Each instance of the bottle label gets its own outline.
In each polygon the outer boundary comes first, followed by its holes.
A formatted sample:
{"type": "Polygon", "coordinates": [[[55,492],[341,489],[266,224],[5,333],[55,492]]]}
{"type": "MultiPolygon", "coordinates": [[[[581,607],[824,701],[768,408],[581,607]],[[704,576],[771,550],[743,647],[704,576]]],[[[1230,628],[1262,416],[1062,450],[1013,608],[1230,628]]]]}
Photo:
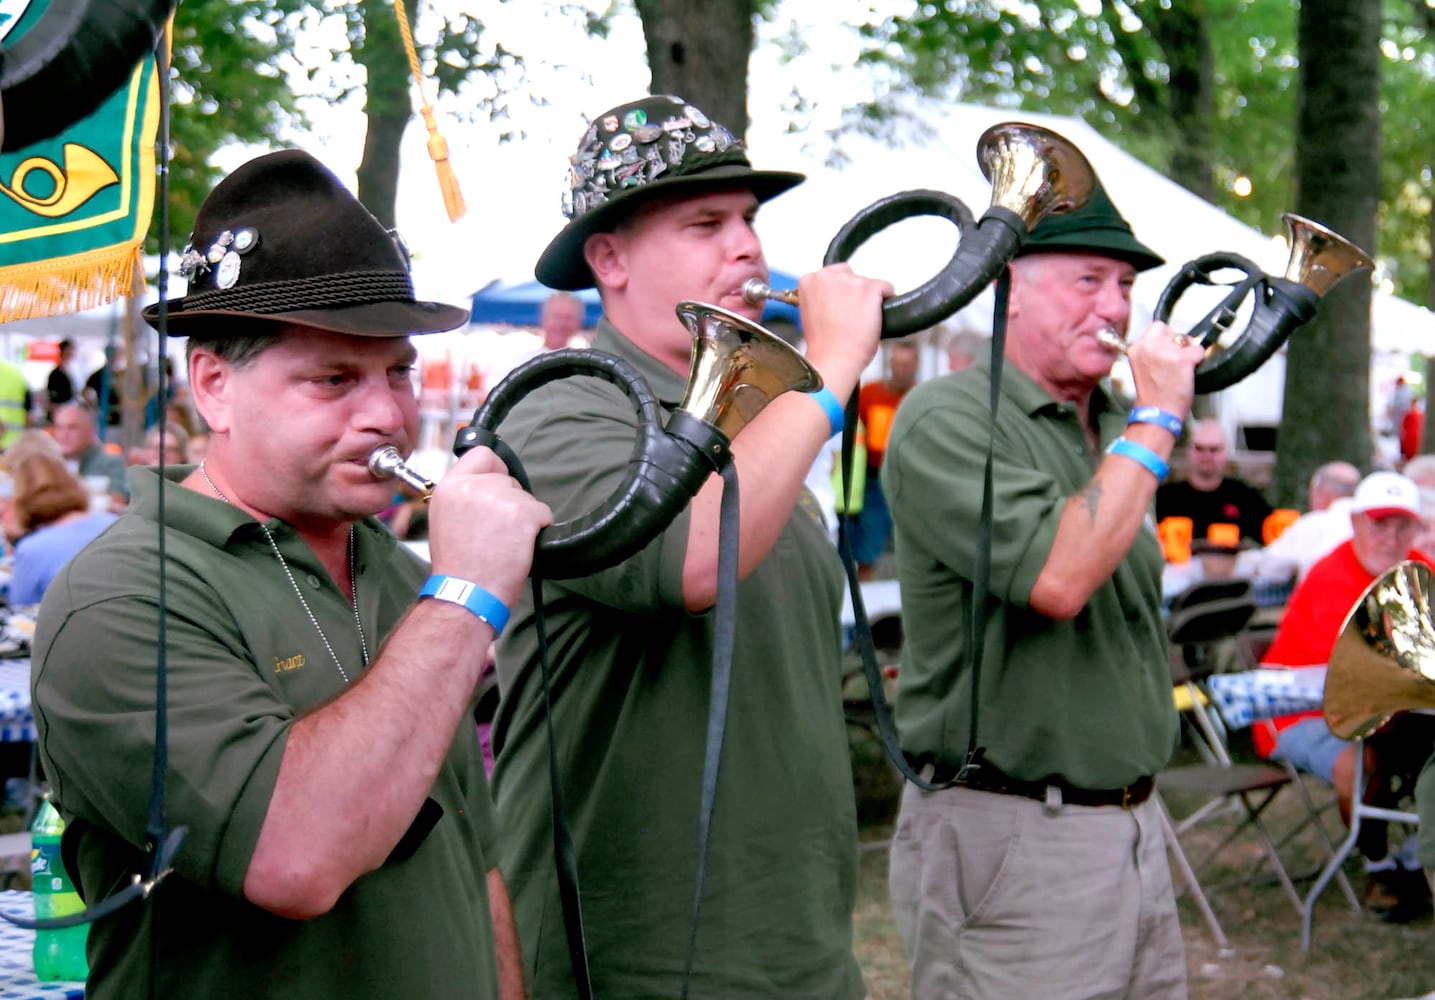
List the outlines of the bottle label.
{"type": "Polygon", "coordinates": [[[31,866],[33,887],[35,892],[57,894],[75,892],[74,888],[63,866],[60,855],[60,845],[57,840],[52,842],[37,842],[32,846],[31,866]]]}

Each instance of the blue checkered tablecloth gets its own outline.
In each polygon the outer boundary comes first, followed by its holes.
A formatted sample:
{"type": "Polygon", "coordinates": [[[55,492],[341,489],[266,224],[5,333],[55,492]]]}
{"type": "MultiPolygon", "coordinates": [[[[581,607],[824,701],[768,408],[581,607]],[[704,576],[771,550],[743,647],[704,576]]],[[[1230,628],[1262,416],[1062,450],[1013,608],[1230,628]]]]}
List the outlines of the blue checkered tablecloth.
{"type": "Polygon", "coordinates": [[[1322,708],[1326,669],[1323,665],[1288,669],[1265,668],[1235,673],[1213,675],[1207,679],[1207,689],[1227,724],[1233,728],[1244,728],[1259,720],[1322,708]]]}
{"type": "MultiPolygon", "coordinates": [[[[0,919],[0,1000],[57,1000],[69,998],[84,1000],[84,984],[80,982],[40,982],[34,977],[32,952],[35,932],[20,928],[0,919]]],[[[31,893],[16,891],[0,891],[0,911],[16,916],[33,918],[34,913],[31,893]]]]}
{"type": "Polygon", "coordinates": [[[30,659],[0,659],[0,742],[34,742],[37,736],[31,705],[30,680],[30,659]]]}

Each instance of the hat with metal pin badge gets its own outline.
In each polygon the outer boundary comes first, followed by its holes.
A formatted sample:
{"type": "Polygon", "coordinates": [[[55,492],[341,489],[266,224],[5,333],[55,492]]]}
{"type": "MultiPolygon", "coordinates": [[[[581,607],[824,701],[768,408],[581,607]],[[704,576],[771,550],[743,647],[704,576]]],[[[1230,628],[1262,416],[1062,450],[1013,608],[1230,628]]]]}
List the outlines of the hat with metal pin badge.
{"type": "MultiPolygon", "coordinates": [[[[252,328],[252,321],[282,322],[358,336],[392,337],[454,329],[468,322],[468,309],[415,299],[406,249],[397,235],[381,225],[325,166],[303,151],[289,150],[264,155],[241,166],[215,187],[198,211],[190,242],[181,257],[179,272],[189,280],[186,295],[168,300],[168,333],[177,336],[224,336],[252,328]]],[[[157,325],[158,305],[144,309],[145,320],[157,325]]]]}

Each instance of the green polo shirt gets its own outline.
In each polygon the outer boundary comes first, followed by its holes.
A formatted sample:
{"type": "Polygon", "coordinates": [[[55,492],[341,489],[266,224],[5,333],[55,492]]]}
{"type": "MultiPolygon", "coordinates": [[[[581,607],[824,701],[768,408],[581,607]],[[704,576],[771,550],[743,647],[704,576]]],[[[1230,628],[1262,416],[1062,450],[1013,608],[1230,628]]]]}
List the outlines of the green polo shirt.
{"type": "MultiPolygon", "coordinates": [[[[243,510],[172,484],[165,489],[166,675],[168,686],[168,822],[188,829],[172,873],[149,899],[91,926],[88,997],[485,997],[497,993],[485,876],[496,855],[494,819],[475,731],[463,726],[430,794],[444,813],[414,854],[358,878],[329,913],[303,922],[279,918],[244,901],[241,887],[273,790],[290,727],[299,716],[341,693],[344,681],[257,523],[243,510]],[[150,982],[151,942],[157,952],[157,981],[150,982]]],[[[152,469],[135,469],[131,511],[67,565],[45,594],[34,640],[34,701],[41,757],[66,821],[65,856],[87,901],[99,901],[146,867],[144,840],[153,750],[158,576],[158,478],[152,469]]],[[[371,654],[414,600],[427,570],[372,519],[356,525],[356,578],[365,635],[371,654]]],[[[351,680],[363,674],[362,653],[352,607],[305,542],[277,518],[268,523],[298,586],[351,680]]],[[[168,470],[177,483],[191,469],[168,470]]]]}
{"type": "MultiPolygon", "coordinates": [[[[856,865],[855,808],[840,690],[840,565],[819,518],[798,506],[766,559],[739,586],[730,707],[692,985],[693,997],[861,998],[865,992],[851,948],[856,865]]],[[[576,849],[589,958],[598,997],[674,997],[679,995],[693,892],[715,616],[685,611],[680,580],[690,520],[686,512],[644,550],[617,567],[580,579],[544,584],[560,773],[576,849]]],[[[546,726],[532,602],[517,603],[497,655],[504,696],[496,721],[494,787],[503,829],[504,867],[534,997],[574,996],[553,862],[546,726]]],[[[637,418],[621,390],[591,378],[566,378],[529,394],[499,429],[561,522],[600,507],[620,483],[636,442],[637,418]]],[[[669,411],[683,395],[684,379],[635,347],[604,320],[594,346],[634,364],[669,411]]]]}
{"type": "MultiPolygon", "coordinates": [[[[1177,730],[1164,629],[1160,614],[1162,555],[1150,518],[1113,574],[1074,618],[1058,622],[1030,608],[1030,592],[1049,555],[1064,504],[1093,477],[1096,465],[1075,407],[1056,400],[1009,362],[1005,367],[996,426],[991,567],[980,686],[979,741],[994,765],[1019,779],[1037,781],[1056,776],[1087,789],[1119,787],[1161,769],[1174,750],[1177,730]]],[[[905,632],[895,712],[903,749],[913,760],[960,764],[968,747],[971,688],[968,629],[987,449],[992,426],[989,359],[967,370],[920,384],[908,394],[894,421],[881,479],[894,517],[905,632]]],[[[1100,388],[1090,402],[1103,447],[1123,431],[1127,414],[1100,388]]]]}

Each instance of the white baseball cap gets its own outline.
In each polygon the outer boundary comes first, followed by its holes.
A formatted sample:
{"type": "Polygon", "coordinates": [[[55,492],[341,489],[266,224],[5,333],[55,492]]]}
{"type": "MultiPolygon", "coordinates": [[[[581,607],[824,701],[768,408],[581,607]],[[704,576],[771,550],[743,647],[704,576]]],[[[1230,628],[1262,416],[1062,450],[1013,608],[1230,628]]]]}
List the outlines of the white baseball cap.
{"type": "Polygon", "coordinates": [[[1373,473],[1360,482],[1353,496],[1351,510],[1377,519],[1394,515],[1417,517],[1421,516],[1420,490],[1411,479],[1393,472],[1382,471],[1373,473]]]}

